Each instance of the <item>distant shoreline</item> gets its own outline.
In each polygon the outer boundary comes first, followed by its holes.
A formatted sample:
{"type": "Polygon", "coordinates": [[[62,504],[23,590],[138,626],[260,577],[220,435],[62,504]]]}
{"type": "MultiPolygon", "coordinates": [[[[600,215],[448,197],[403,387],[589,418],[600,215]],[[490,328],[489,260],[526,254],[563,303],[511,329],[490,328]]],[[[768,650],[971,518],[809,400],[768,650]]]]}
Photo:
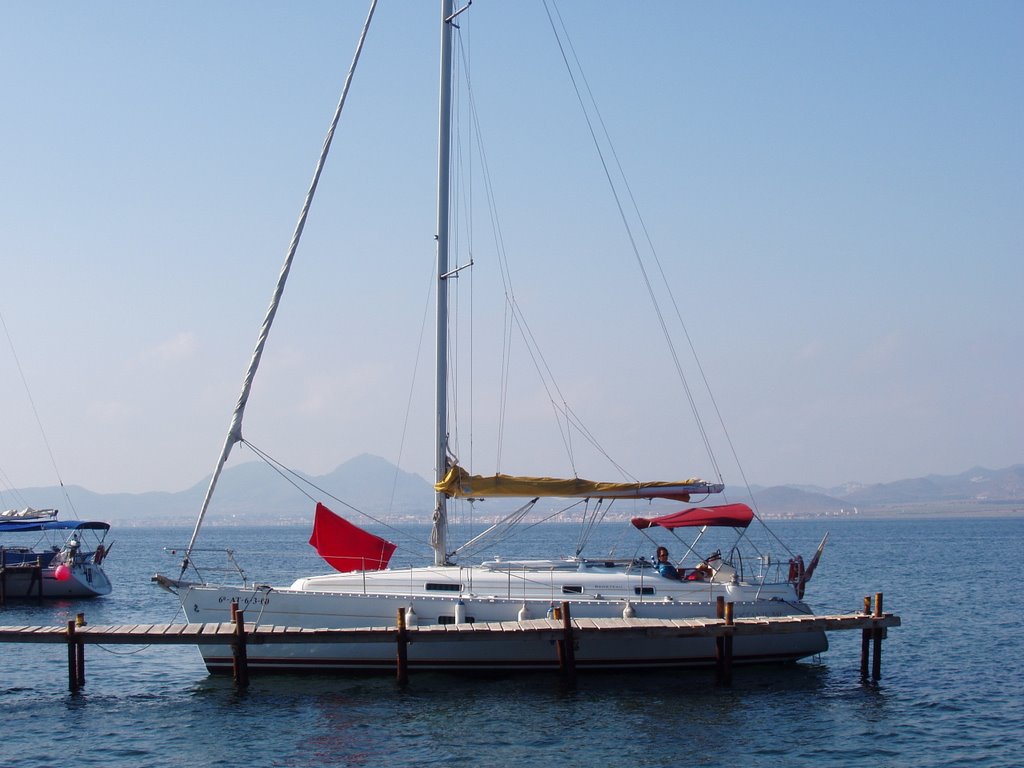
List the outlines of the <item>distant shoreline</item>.
{"type": "MultiPolygon", "coordinates": [[[[845,514],[762,514],[760,519],[769,524],[783,522],[880,521],[916,520],[989,519],[1024,518],[1024,508],[1004,508],[942,511],[930,510],[868,510],[845,514]]],[[[269,527],[295,527],[312,525],[312,518],[305,520],[290,517],[285,519],[260,516],[255,516],[249,520],[233,519],[229,521],[213,519],[206,521],[206,526],[212,528],[269,527]]],[[[191,528],[194,524],[191,520],[143,519],[113,521],[114,527],[135,528],[146,527],[169,528],[191,528]]],[[[430,525],[430,520],[406,518],[388,521],[388,525],[430,525]]],[[[630,516],[606,518],[602,523],[609,524],[629,523],[630,516]]],[[[584,522],[580,519],[568,518],[549,522],[564,524],[574,524],[584,522]]],[[[473,523],[481,525],[492,524],[495,520],[478,516],[473,523]]]]}

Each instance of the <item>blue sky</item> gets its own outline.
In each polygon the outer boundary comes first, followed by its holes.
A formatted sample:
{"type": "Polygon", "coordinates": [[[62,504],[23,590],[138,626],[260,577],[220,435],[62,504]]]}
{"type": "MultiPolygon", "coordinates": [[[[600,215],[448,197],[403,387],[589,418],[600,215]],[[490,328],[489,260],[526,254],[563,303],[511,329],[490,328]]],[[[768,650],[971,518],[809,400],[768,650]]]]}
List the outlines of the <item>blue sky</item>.
{"type": "MultiPolygon", "coordinates": [[[[562,3],[558,5],[676,297],[747,478],[756,484],[874,482],[1024,462],[1024,312],[1020,305],[1024,276],[1024,6],[1018,3],[562,3]]],[[[366,3],[186,3],[0,3],[0,168],[0,258],[3,313],[64,482],[103,492],[183,489],[211,471],[367,7],[366,3]]],[[[294,468],[318,474],[363,451],[378,454],[426,476],[431,473],[429,342],[423,346],[416,389],[410,387],[433,258],[437,43],[435,2],[381,2],[247,416],[245,435],[294,468]]],[[[665,479],[709,473],[540,2],[476,1],[461,22],[502,232],[519,299],[565,397],[616,461],[635,476],[665,479]]],[[[606,465],[581,451],[569,462],[526,358],[516,350],[500,462],[495,448],[492,343],[482,339],[501,319],[501,302],[483,297],[497,276],[490,229],[474,224],[473,307],[478,319],[473,441],[463,432],[459,452],[481,471],[564,473],[604,478],[606,465]]],[[[0,393],[5,429],[0,468],[18,488],[56,482],[7,343],[0,347],[0,393]]],[[[719,436],[714,437],[726,483],[742,480],[719,436]]]]}

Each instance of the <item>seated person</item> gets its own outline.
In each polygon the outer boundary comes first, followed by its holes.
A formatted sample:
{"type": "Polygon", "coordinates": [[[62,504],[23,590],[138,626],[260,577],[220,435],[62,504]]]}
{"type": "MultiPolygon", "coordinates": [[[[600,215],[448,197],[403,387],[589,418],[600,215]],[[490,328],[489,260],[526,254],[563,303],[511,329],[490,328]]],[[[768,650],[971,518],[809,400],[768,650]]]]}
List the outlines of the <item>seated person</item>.
{"type": "Polygon", "coordinates": [[[661,546],[656,549],[656,557],[655,568],[663,577],[676,580],[681,578],[679,573],[669,560],[669,554],[666,547],[661,546]]]}
{"type": "Polygon", "coordinates": [[[710,579],[714,574],[714,570],[705,562],[700,562],[692,571],[685,576],[685,580],[696,581],[704,581],[710,579]]]}

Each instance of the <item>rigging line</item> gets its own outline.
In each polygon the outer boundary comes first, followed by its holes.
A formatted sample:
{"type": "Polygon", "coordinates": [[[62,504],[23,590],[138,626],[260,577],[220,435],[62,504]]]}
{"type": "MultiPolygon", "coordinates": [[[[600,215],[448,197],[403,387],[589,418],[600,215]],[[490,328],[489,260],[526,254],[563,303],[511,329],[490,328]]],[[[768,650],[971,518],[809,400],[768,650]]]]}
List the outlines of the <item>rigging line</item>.
{"type": "MultiPolygon", "coordinates": [[[[469,102],[470,128],[466,133],[465,145],[469,148],[458,153],[460,173],[458,179],[461,183],[460,188],[463,192],[463,204],[465,208],[465,224],[469,265],[474,263],[475,236],[474,231],[475,220],[474,207],[474,158],[473,145],[474,131],[472,127],[475,109],[471,84],[470,52],[471,42],[470,25],[464,30],[460,25],[455,27],[455,35],[462,64],[462,72],[469,102]],[[463,171],[463,163],[467,164],[469,169],[463,171]]],[[[474,336],[475,324],[475,289],[474,270],[469,272],[469,311],[468,344],[469,348],[468,401],[469,444],[467,465],[471,470],[474,465],[475,406],[475,340],[474,336]]],[[[463,147],[461,119],[458,123],[459,148],[463,147]]],[[[470,509],[472,515],[473,509],[471,504],[470,509]]]]}
{"type": "MultiPolygon", "coordinates": [[[[25,499],[14,485],[11,479],[6,473],[6,471],[0,466],[0,478],[7,489],[6,493],[9,493],[13,498],[17,499],[16,505],[29,506],[25,499]]],[[[0,489],[0,505],[6,506],[5,495],[4,491],[0,489]]]]}
{"type": "Polygon", "coordinates": [[[513,525],[532,509],[539,499],[535,498],[517,508],[482,532],[455,549],[449,554],[456,555],[465,550],[473,551],[472,546],[487,543],[487,539],[492,532],[498,531],[494,538],[497,539],[507,533],[502,527],[513,525]]]}
{"type": "Polygon", "coordinates": [[[623,207],[622,202],[575,76],[548,6],[546,0],[544,5],[552,29],[582,110],[617,208],[644,282],[676,369],[689,403],[710,460],[720,480],[721,475],[707,434],[700,419],[694,398],[678,357],[662,311],[637,245],[636,240],[623,207]]]}
{"type": "MultiPolygon", "coordinates": [[[[778,538],[761,517],[747,476],[708,379],[687,327],[656,248],[611,138],[608,130],[571,41],[567,34],[566,39],[591,102],[630,201],[671,304],[688,345],[693,359],[719,424],[748,494],[756,517],[792,556],[792,553],[782,540],[778,538]]],[[[721,473],[713,454],[709,457],[721,482],[721,473]]],[[[564,31],[565,26],[556,4],[555,12],[564,31]]],[[[702,432],[703,428],[699,414],[694,408],[694,415],[702,432]]],[[[740,534],[740,539],[748,538],[745,531],[740,534]]]]}
{"type": "Polygon", "coordinates": [[[428,326],[431,306],[431,300],[434,290],[434,265],[432,262],[429,274],[428,287],[419,336],[416,344],[413,370],[410,385],[395,471],[388,507],[388,512],[392,512],[397,486],[399,468],[403,457],[410,419],[424,337],[428,326]]]}
{"type": "MultiPolygon", "coordinates": [[[[560,412],[565,416],[566,422],[576,428],[581,435],[625,477],[633,481],[637,480],[633,475],[616,462],[568,404],[564,397],[528,324],[517,303],[513,302],[512,307],[516,324],[525,343],[526,348],[539,375],[552,407],[558,412],[560,408],[551,388],[562,400],[564,410],[560,412]]],[[[567,443],[566,447],[571,459],[572,452],[567,443]]],[[[563,432],[563,442],[567,439],[563,432]]],[[[560,420],[556,420],[559,424],[561,430],[560,420]]]]}
{"type": "Polygon", "coordinates": [[[593,534],[594,529],[605,517],[610,510],[615,500],[609,501],[609,505],[605,506],[602,499],[598,499],[591,513],[584,512],[584,525],[581,527],[580,534],[577,544],[576,556],[579,556],[588,543],[593,534]]]}
{"type": "MultiPolygon", "coordinates": [[[[679,325],[687,342],[693,359],[716,416],[730,449],[731,454],[739,470],[746,488],[750,493],[750,485],[746,478],[743,468],[695,346],[691,337],[659,255],[634,194],[595,98],[571,41],[567,34],[567,41],[597,118],[636,217],[660,276],[662,284],[674,311],[679,325]]],[[[565,26],[556,5],[555,12],[564,31],[565,26]]],[[[699,425],[702,421],[698,413],[694,413],[699,425]]],[[[712,463],[717,465],[712,455],[712,463]]]]}
{"type": "MultiPolygon", "coordinates": [[[[572,503],[568,506],[554,511],[550,514],[524,527],[521,527],[521,521],[517,521],[511,524],[506,531],[502,532],[501,536],[488,543],[488,548],[496,546],[504,541],[517,529],[521,532],[525,532],[529,530],[569,511],[580,504],[586,503],[586,500],[581,499],[572,503]]],[[[471,551],[467,556],[474,555],[471,551]]]]}
{"type": "Polygon", "coordinates": [[[315,490],[352,511],[387,529],[397,536],[403,537],[419,546],[425,546],[423,542],[409,534],[379,519],[343,500],[305,477],[299,474],[254,445],[244,438],[241,443],[252,451],[290,484],[311,501],[315,503],[317,499],[301,487],[298,481],[315,490]]]}
{"type": "MultiPolygon", "coordinates": [[[[552,371],[516,300],[496,199],[474,92],[469,71],[469,64],[459,34],[460,52],[463,57],[463,69],[469,107],[469,113],[473,131],[470,135],[476,137],[484,188],[498,260],[499,271],[505,291],[507,308],[518,327],[556,415],[556,420],[566,452],[575,473],[574,453],[571,443],[571,433],[565,429],[557,415],[572,413],[552,371]],[[558,405],[559,398],[564,405],[561,410],[558,405]],[[552,395],[552,388],[557,395],[552,395]]],[[[508,398],[508,386],[511,374],[511,328],[506,325],[506,335],[504,339],[498,425],[498,446],[497,451],[499,468],[508,398]]],[[[566,422],[575,421],[576,426],[592,445],[626,476],[630,476],[611,458],[574,413],[571,421],[566,415],[566,422]]]]}
{"type": "Polygon", "coordinates": [[[3,327],[13,358],[39,430],[64,497],[68,504],[74,517],[78,520],[78,514],[68,493],[56,462],[54,454],[44,428],[25,375],[15,348],[11,334],[1,311],[0,313],[0,323],[3,327]]]}
{"type": "Polygon", "coordinates": [[[188,546],[183,557],[181,573],[186,572],[190,555],[196,541],[218,480],[234,444],[242,440],[241,427],[244,412],[254,378],[276,313],[305,224],[350,87],[378,0],[371,0],[369,10],[359,37],[354,55],[348,70],[337,106],[323,144],[287,253],[250,362],[217,465],[207,490],[188,546]]]}
{"type": "Polygon", "coordinates": [[[502,366],[501,367],[497,426],[496,471],[500,471],[505,421],[508,399],[508,384],[511,371],[511,329],[508,317],[508,297],[512,294],[511,277],[507,262],[507,252],[505,246],[483,139],[483,134],[479,119],[466,51],[459,33],[459,49],[463,62],[464,81],[469,105],[469,118],[471,126],[470,137],[475,137],[477,150],[479,157],[484,190],[499,269],[506,296],[506,304],[503,328],[502,366]]]}
{"type": "Polygon", "coordinates": [[[515,301],[507,255],[488,162],[478,113],[465,50],[461,43],[460,34],[460,53],[463,57],[464,80],[468,96],[470,121],[473,128],[471,135],[476,137],[484,189],[498,261],[499,272],[505,290],[506,300],[503,337],[502,362],[500,381],[496,455],[496,471],[500,471],[502,450],[508,401],[508,386],[511,374],[512,328],[515,301]]]}

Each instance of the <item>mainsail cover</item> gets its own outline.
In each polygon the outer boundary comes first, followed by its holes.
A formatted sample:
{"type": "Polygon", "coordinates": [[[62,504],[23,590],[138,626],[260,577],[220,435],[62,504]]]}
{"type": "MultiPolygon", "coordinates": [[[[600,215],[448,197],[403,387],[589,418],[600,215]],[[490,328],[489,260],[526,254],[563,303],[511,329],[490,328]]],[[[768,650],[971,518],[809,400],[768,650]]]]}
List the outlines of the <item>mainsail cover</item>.
{"type": "Polygon", "coordinates": [[[610,499],[645,499],[662,498],[688,502],[691,494],[708,494],[722,492],[723,484],[711,484],[697,478],[672,482],[659,481],[626,483],[598,482],[578,478],[564,479],[544,477],[526,477],[498,474],[491,476],[470,475],[458,465],[453,465],[442,481],[435,484],[435,490],[453,498],[543,497],[601,498],[610,499]]]}
{"type": "Polygon", "coordinates": [[[721,527],[747,527],[753,519],[752,509],[744,504],[737,503],[724,505],[704,507],[694,507],[666,515],[653,518],[634,517],[631,521],[636,528],[643,529],[656,526],[671,530],[680,527],[716,526],[721,527]]]}
{"type": "Polygon", "coordinates": [[[321,503],[317,503],[313,531],[309,542],[330,566],[341,573],[360,570],[381,570],[386,567],[397,546],[356,526],[337,515],[321,503]]]}

